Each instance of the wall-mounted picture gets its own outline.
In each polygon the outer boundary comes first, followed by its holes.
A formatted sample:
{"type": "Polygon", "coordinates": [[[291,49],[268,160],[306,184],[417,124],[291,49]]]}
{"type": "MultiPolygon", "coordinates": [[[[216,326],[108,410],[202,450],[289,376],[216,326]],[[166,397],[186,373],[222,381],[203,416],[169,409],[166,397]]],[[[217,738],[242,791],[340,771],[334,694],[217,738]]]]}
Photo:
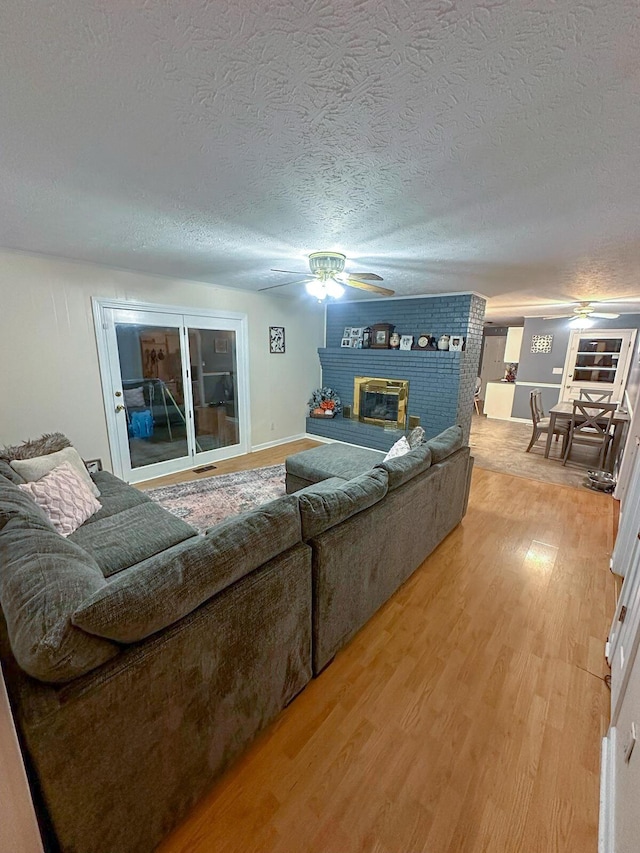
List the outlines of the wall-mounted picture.
{"type": "Polygon", "coordinates": [[[452,335],[449,342],[449,351],[462,351],[464,344],[464,337],[460,336],[456,336],[452,335]]]}
{"type": "Polygon", "coordinates": [[[285,353],[285,327],[273,327],[269,327],[269,341],[270,353],[275,354],[281,354],[285,353]]]}
{"type": "Polygon", "coordinates": [[[341,341],[341,347],[344,348],[350,348],[352,344],[351,343],[351,338],[349,337],[343,337],[341,341]]]}
{"type": "Polygon", "coordinates": [[[400,343],[399,348],[401,350],[411,350],[413,343],[413,335],[402,335],[400,339],[400,343]]]}
{"type": "Polygon", "coordinates": [[[552,350],[553,334],[547,334],[545,335],[532,335],[531,344],[531,353],[538,354],[546,354],[551,353],[552,350]]]}

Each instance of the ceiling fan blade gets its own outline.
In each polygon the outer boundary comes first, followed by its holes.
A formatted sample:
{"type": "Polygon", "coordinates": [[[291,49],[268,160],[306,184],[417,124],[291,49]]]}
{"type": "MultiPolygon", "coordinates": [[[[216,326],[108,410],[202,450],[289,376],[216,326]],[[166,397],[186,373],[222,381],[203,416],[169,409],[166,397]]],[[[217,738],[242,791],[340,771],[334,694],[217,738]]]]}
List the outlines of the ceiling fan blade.
{"type": "Polygon", "coordinates": [[[302,275],[306,275],[300,271],[292,271],[272,268],[271,271],[284,273],[291,274],[302,275]]]}
{"type": "Polygon", "coordinates": [[[355,288],[375,293],[386,296],[390,296],[394,295],[395,291],[372,284],[354,279],[354,278],[349,277],[349,279],[343,283],[355,288]]]}
{"type": "Polygon", "coordinates": [[[565,314],[553,315],[543,316],[542,319],[546,320],[563,319],[572,317],[577,316],[572,313],[566,314],[568,313],[563,313],[565,314]]]}
{"type": "Polygon", "coordinates": [[[358,280],[371,281],[382,281],[383,279],[382,277],[376,274],[370,273],[364,273],[356,272],[358,273],[349,274],[349,277],[353,277],[352,276],[358,280]]]}
{"type": "Polygon", "coordinates": [[[307,276],[307,277],[300,279],[297,281],[289,281],[279,284],[263,288],[259,288],[258,292],[294,285],[313,280],[311,277],[307,276]]]}
{"type": "Polygon", "coordinates": [[[590,317],[604,319],[616,319],[621,315],[616,313],[597,312],[593,312],[589,314],[590,317]]]}

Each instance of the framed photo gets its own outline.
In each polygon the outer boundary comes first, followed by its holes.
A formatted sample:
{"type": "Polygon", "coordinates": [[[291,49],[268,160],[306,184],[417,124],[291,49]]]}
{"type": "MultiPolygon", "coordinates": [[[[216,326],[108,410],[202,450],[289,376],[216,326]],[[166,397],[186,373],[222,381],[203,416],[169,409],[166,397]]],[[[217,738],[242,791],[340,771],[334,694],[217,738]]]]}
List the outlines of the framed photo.
{"type": "Polygon", "coordinates": [[[401,350],[411,350],[413,343],[413,335],[402,335],[400,339],[400,343],[399,348],[401,350]]]}
{"type": "Polygon", "coordinates": [[[464,343],[464,338],[461,336],[451,336],[449,343],[449,351],[462,351],[464,343]]]}
{"type": "Polygon", "coordinates": [[[285,327],[277,327],[271,326],[269,329],[269,345],[271,354],[285,354],[285,327]]]}
{"type": "Polygon", "coordinates": [[[84,460],[85,467],[90,474],[98,473],[103,470],[102,462],[101,459],[93,459],[89,460],[84,460]]]}
{"type": "Polygon", "coordinates": [[[341,341],[341,348],[350,348],[352,344],[351,343],[351,338],[349,337],[343,337],[341,341]]]}
{"type": "Polygon", "coordinates": [[[349,337],[354,338],[361,339],[363,336],[364,327],[352,327],[351,330],[349,337]]]}
{"type": "Polygon", "coordinates": [[[393,325],[386,323],[372,325],[371,348],[389,348],[389,340],[393,325]]]}
{"type": "Polygon", "coordinates": [[[343,339],[346,338],[350,338],[352,335],[352,327],[345,327],[344,330],[343,335],[343,339]]]}
{"type": "Polygon", "coordinates": [[[214,353],[228,353],[228,340],[225,338],[214,338],[214,353]]]}

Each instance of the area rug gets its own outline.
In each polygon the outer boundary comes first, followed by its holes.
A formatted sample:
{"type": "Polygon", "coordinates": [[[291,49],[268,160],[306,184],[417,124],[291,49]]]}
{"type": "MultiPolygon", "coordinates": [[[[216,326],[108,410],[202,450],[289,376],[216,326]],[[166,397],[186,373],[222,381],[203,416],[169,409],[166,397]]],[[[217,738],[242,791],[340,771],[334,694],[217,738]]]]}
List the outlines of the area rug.
{"type": "Polygon", "coordinates": [[[146,491],[147,495],[175,515],[185,520],[201,532],[223,520],[285,495],[285,465],[277,465],[211,477],[153,489],[146,491]]]}

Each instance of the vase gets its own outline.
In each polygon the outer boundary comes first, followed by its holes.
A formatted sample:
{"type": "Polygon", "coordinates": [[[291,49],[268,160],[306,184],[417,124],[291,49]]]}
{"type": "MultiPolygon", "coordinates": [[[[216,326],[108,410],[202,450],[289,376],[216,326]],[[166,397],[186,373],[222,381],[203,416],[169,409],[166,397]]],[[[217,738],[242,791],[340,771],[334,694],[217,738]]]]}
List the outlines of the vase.
{"type": "Polygon", "coordinates": [[[445,351],[449,349],[449,345],[450,337],[449,335],[443,334],[439,339],[437,344],[438,350],[445,351]]]}

